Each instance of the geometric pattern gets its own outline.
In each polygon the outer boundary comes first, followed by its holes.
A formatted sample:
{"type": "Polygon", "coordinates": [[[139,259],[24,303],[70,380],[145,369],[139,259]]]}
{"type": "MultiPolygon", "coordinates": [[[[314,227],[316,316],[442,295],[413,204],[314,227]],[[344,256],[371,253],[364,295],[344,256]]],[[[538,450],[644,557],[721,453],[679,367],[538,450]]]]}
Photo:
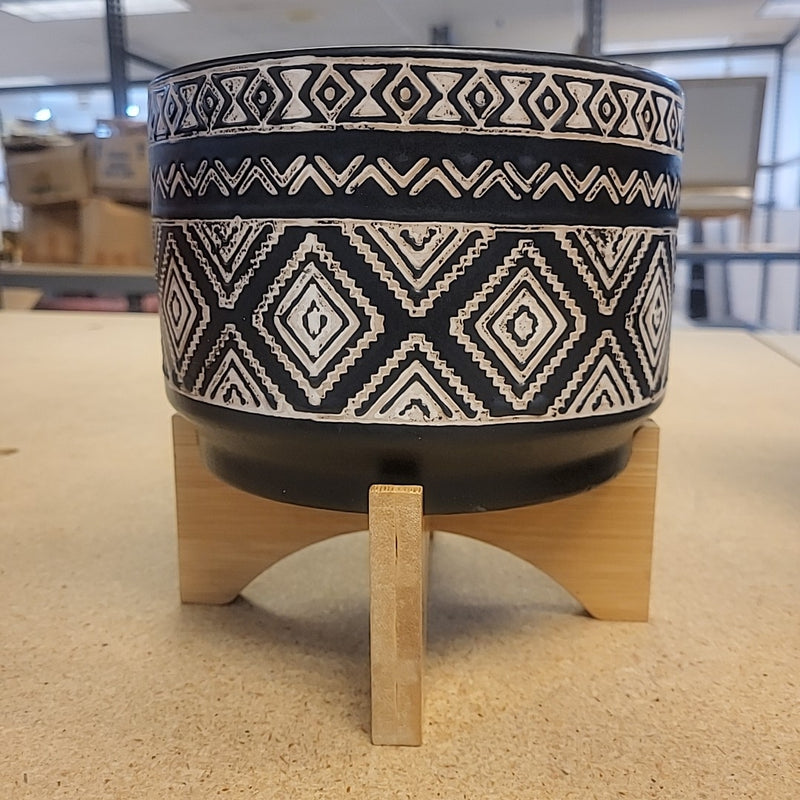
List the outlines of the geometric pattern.
{"type": "Polygon", "coordinates": [[[253,324],[275,355],[292,376],[312,405],[319,405],[325,396],[383,330],[383,317],[332,255],[313,233],[308,233],[304,241],[281,270],[253,314],[253,324]]]}
{"type": "Polygon", "coordinates": [[[613,332],[606,330],[601,336],[573,375],[568,384],[556,400],[555,407],[559,412],[570,418],[580,418],[605,413],[621,413],[635,409],[641,405],[642,397],[626,358],[613,332]]]}
{"type": "Polygon", "coordinates": [[[369,225],[359,224],[344,225],[344,229],[354,246],[381,278],[411,316],[425,316],[435,302],[488,245],[492,235],[490,230],[477,228],[471,229],[462,225],[442,223],[437,224],[423,223],[376,222],[369,225]]]}
{"type": "Polygon", "coordinates": [[[260,413],[268,412],[281,413],[286,409],[286,403],[276,385],[268,376],[234,325],[227,324],[212,348],[195,383],[194,394],[205,402],[238,410],[260,413]]]}
{"type": "Polygon", "coordinates": [[[371,421],[412,424],[463,423],[476,418],[482,407],[480,401],[467,388],[422,334],[411,334],[375,373],[372,379],[348,404],[348,409],[358,419],[367,418],[371,421]]]}
{"type": "Polygon", "coordinates": [[[546,56],[529,59],[512,53],[388,48],[347,55],[345,50],[297,51],[202,65],[159,78],[150,85],[149,119],[154,209],[167,218],[154,220],[166,380],[177,392],[201,402],[259,415],[303,420],[452,426],[556,421],[646,408],[662,395],[666,381],[680,154],[683,148],[682,97],[674,84],[649,73],[546,56]]]}
{"type": "Polygon", "coordinates": [[[181,379],[185,373],[200,339],[210,320],[209,308],[199,290],[195,281],[176,247],[174,238],[168,237],[162,259],[164,267],[160,284],[161,302],[161,324],[164,340],[167,344],[165,355],[172,370],[181,379]]]}
{"type": "Polygon", "coordinates": [[[663,386],[666,379],[667,357],[671,313],[672,279],[672,265],[674,261],[668,251],[672,251],[675,242],[671,239],[659,243],[648,267],[644,280],[626,317],[626,328],[630,334],[646,376],[649,388],[654,391],[663,386]]]}
{"type": "Polygon", "coordinates": [[[542,161],[527,171],[508,160],[485,159],[476,166],[463,170],[448,157],[436,162],[427,156],[419,158],[412,166],[399,170],[386,155],[369,159],[363,154],[356,155],[342,169],[335,169],[323,155],[299,154],[283,169],[267,156],[243,158],[240,163],[229,169],[221,160],[202,159],[193,170],[180,161],[156,166],[153,172],[154,195],[162,199],[204,197],[213,188],[224,196],[241,195],[257,189],[271,196],[281,195],[294,196],[305,190],[320,196],[353,195],[367,185],[393,197],[401,195],[415,197],[435,186],[455,199],[466,197],[480,199],[494,189],[514,201],[544,201],[590,202],[601,195],[614,205],[641,204],[648,208],[677,209],[681,182],[677,175],[666,172],[655,175],[643,169],[633,169],[627,173],[615,166],[587,165],[585,172],[579,172],[574,165],[542,161]]]}
{"type": "Polygon", "coordinates": [[[682,97],[662,84],[641,78],[557,66],[531,65],[458,57],[406,56],[344,56],[308,54],[246,61],[187,71],[155,81],[150,90],[148,122],[151,142],[171,142],[182,138],[257,133],[263,134],[330,130],[332,126],[354,130],[426,130],[450,133],[499,134],[609,142],[677,155],[683,146],[682,97]]]}
{"type": "Polygon", "coordinates": [[[663,394],[666,379],[674,236],[673,228],[399,222],[352,219],[236,219],[222,220],[156,220],[154,226],[160,291],[166,378],[173,390],[198,401],[254,414],[296,419],[389,424],[474,425],[542,422],[624,412],[647,407],[663,394]]]}
{"type": "Polygon", "coordinates": [[[594,228],[585,227],[572,228],[555,235],[584,279],[597,300],[600,313],[606,315],[613,314],[621,295],[637,271],[650,241],[647,230],[620,227],[594,228]]]}
{"type": "Polygon", "coordinates": [[[185,224],[186,236],[197,260],[215,289],[220,305],[226,308],[232,308],[241,292],[277,240],[279,233],[274,225],[261,220],[246,220],[236,217],[224,223],[218,220],[197,220],[185,224]],[[253,252],[254,243],[258,243],[257,251],[253,252]]]}
{"type": "Polygon", "coordinates": [[[552,271],[531,240],[519,244],[503,261],[482,287],[451,322],[450,332],[486,373],[503,396],[517,411],[526,409],[544,383],[561,363],[585,329],[585,319],[578,306],[552,271]]]}

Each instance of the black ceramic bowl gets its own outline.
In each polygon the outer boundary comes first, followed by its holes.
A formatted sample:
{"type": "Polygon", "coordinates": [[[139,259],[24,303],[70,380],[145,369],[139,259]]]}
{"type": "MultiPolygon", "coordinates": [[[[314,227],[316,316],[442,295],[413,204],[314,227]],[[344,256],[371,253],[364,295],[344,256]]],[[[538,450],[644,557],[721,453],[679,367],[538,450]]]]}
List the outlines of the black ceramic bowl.
{"type": "Polygon", "coordinates": [[[366,510],[368,486],[375,482],[421,483],[427,512],[445,513],[535,503],[582,490],[613,476],[626,464],[634,431],[661,401],[666,381],[682,131],[682,94],[675,83],[656,74],[612,63],[517,51],[375,47],[258,54],[186,67],[157,78],[150,87],[150,155],[166,382],[171,403],[198,426],[206,462],[221,478],[247,491],[288,502],[348,510],[366,510]]]}

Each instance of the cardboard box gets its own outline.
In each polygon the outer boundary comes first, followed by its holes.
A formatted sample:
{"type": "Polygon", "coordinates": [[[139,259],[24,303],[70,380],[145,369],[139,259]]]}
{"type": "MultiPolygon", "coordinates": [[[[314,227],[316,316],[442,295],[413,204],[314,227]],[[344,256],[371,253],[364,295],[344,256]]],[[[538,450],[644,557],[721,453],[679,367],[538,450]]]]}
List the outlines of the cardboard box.
{"type": "Polygon", "coordinates": [[[136,267],[153,268],[152,226],[149,211],[115,202],[106,198],[93,198],[81,204],[80,225],[80,260],[82,264],[112,267],[136,267]]]}
{"type": "Polygon", "coordinates": [[[112,121],[102,123],[112,134],[107,138],[96,138],[94,146],[94,185],[96,193],[122,202],[148,204],[150,197],[148,146],[146,126],[142,123],[132,124],[128,121],[112,121]]]}
{"type": "Polygon", "coordinates": [[[85,144],[79,142],[32,150],[20,150],[6,149],[6,173],[9,195],[15,202],[28,206],[33,206],[78,201],[89,197],[91,193],[85,144]]]}
{"type": "Polygon", "coordinates": [[[22,258],[27,263],[55,263],[74,264],[78,262],[80,257],[80,223],[81,209],[77,203],[48,206],[29,206],[24,209],[22,234],[21,239],[22,258]]]}

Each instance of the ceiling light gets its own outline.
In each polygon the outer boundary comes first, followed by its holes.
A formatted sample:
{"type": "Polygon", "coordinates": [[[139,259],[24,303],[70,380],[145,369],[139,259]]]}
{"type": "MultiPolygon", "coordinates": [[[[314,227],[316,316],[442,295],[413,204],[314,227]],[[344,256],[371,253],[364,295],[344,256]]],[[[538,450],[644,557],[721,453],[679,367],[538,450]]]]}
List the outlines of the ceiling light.
{"type": "Polygon", "coordinates": [[[800,0],[766,0],[759,10],[757,15],[763,18],[796,18],[800,17],[800,0]]]}
{"type": "Polygon", "coordinates": [[[0,88],[7,89],[53,85],[55,82],[51,77],[42,75],[37,75],[33,76],[20,76],[4,77],[0,78],[0,88]]]}
{"type": "MultiPolygon", "coordinates": [[[[16,0],[12,2],[0,2],[0,11],[34,22],[100,18],[105,16],[106,7],[105,0],[16,0]]],[[[184,0],[125,0],[124,11],[127,16],[185,12],[190,10],[189,3],[184,0]]]]}
{"type": "Polygon", "coordinates": [[[44,122],[48,121],[52,119],[52,113],[51,109],[47,108],[39,108],[34,114],[34,119],[39,122],[44,122]]]}
{"type": "Polygon", "coordinates": [[[731,37],[719,36],[708,37],[650,40],[631,42],[618,42],[610,43],[604,47],[604,53],[610,55],[618,53],[641,52],[647,51],[656,54],[662,51],[666,52],[687,50],[708,49],[723,47],[731,45],[731,37]]]}

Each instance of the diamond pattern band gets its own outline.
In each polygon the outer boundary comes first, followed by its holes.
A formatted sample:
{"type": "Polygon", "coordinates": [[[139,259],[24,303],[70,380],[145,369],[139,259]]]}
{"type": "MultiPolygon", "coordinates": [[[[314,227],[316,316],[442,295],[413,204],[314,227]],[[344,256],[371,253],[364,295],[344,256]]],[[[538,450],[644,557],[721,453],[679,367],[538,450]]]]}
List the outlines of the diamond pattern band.
{"type": "Polygon", "coordinates": [[[660,399],[666,380],[675,231],[652,227],[475,225],[466,223],[248,219],[155,221],[166,380],[176,392],[202,402],[253,414],[322,421],[392,424],[469,425],[565,420],[593,415],[616,415],[643,408],[660,399]]]}

